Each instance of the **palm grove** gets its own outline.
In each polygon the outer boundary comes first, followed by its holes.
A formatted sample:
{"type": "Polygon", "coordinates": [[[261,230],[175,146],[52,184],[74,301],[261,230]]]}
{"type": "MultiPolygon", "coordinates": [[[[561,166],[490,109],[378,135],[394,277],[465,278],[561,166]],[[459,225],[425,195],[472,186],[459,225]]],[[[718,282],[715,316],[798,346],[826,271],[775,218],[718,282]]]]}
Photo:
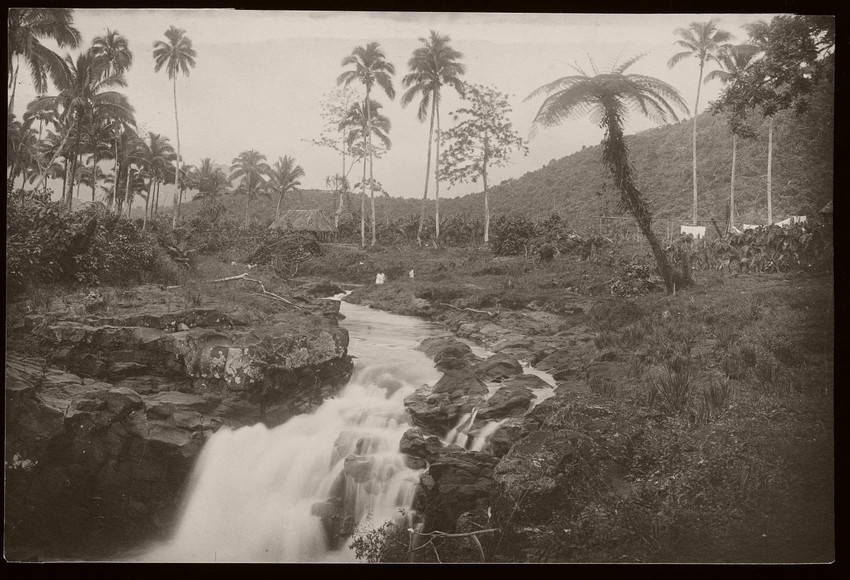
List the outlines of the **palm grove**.
{"type": "MultiPolygon", "coordinates": [[[[11,9],[8,14],[7,204],[49,204],[54,194],[47,180],[61,180],[60,207],[74,209],[84,193],[93,201],[102,201],[108,212],[129,218],[137,197],[145,203],[138,227],[144,230],[160,214],[162,185],[176,185],[170,227],[176,228],[185,191],[192,190],[196,199],[214,200],[223,195],[245,196],[245,227],[250,225],[250,205],[259,195],[275,199],[275,217],[279,218],[288,196],[297,191],[306,172],[291,155],[283,155],[270,162],[266,155],[253,149],[236,154],[227,172],[207,157],[196,166],[184,164],[181,153],[178,78],[189,75],[198,57],[187,31],[171,26],[149,54],[155,71],[164,71],[171,85],[174,114],[175,143],[165,134],[144,130],[126,94],[126,72],[144,57],[130,50],[130,39],[113,29],[84,46],[70,9],[11,9]],[[28,70],[38,95],[17,119],[15,98],[18,78],[28,70]],[[62,57],[44,46],[46,40],[80,53],[62,57]]],[[[804,111],[813,86],[834,74],[834,21],[829,17],[781,16],[745,27],[746,39],[735,45],[732,33],[719,29],[714,21],[695,22],[674,32],[676,51],[669,60],[670,67],[695,59],[698,91],[692,112],[672,84],[630,70],[641,61],[638,55],[599,73],[592,60],[590,74],[576,65],[574,73],[538,87],[526,99],[544,98],[533,121],[532,131],[589,115],[603,130],[602,161],[618,190],[620,205],[633,216],[649,244],[669,291],[678,280],[652,230],[652,210],[636,183],[623,128],[629,112],[644,115],[659,123],[678,121],[681,114],[692,115],[692,223],[700,222],[697,117],[701,85],[722,82],[722,92],[709,108],[729,120],[731,150],[728,224],[735,225],[735,167],[738,138],[753,138],[752,124],[761,119],[770,119],[767,162],[766,221],[771,224],[772,119],[781,110],[804,111]]],[[[440,183],[482,182],[484,193],[484,242],[489,241],[489,169],[507,164],[513,154],[527,152],[527,145],[510,121],[510,97],[494,87],[467,82],[464,55],[454,48],[451,37],[432,30],[411,53],[402,81],[401,106],[415,104],[416,118],[428,127],[424,152],[425,178],[416,238],[421,245],[427,216],[433,211],[433,241],[440,243],[440,183]],[[460,95],[463,105],[449,114],[455,125],[442,130],[440,105],[446,90],[460,95]],[[433,178],[434,202],[427,196],[433,178]]],[[[335,221],[338,225],[345,199],[360,192],[360,244],[366,246],[366,216],[368,212],[372,246],[378,242],[374,193],[387,195],[379,180],[379,160],[392,146],[390,121],[379,98],[395,99],[395,67],[376,40],[355,47],[342,59],[337,90],[325,101],[328,130],[314,144],[332,148],[342,157],[341,169],[324,180],[337,196],[335,221]],[[349,177],[359,163],[360,180],[351,187],[349,177]]]]}

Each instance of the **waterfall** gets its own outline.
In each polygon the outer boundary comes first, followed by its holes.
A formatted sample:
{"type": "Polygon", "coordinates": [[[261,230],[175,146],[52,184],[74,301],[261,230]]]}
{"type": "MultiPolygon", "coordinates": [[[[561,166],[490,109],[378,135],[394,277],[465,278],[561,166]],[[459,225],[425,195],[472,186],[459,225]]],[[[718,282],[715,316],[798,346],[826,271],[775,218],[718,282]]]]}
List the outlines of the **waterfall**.
{"type": "Polygon", "coordinates": [[[321,519],[314,513],[319,505],[332,505],[351,523],[363,528],[376,528],[406,511],[408,517],[420,471],[409,468],[398,449],[401,436],[409,428],[402,400],[420,386],[440,379],[432,361],[414,348],[423,338],[436,333],[436,327],[426,322],[341,303],[350,335],[349,352],[356,357],[353,377],[337,397],[327,400],[311,413],[298,416],[272,429],[260,424],[233,430],[222,428],[207,441],[197,461],[179,521],[169,541],[146,552],[145,561],[194,562],[300,562],[354,560],[347,540],[340,545],[330,545],[321,519]]]}

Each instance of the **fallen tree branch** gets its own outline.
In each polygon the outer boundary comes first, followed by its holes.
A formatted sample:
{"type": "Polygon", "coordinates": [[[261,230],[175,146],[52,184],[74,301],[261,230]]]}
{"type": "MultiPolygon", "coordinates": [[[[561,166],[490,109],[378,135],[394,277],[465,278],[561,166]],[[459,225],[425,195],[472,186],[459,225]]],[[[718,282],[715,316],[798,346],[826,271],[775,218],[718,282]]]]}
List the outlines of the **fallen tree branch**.
{"type": "Polygon", "coordinates": [[[500,530],[497,528],[486,529],[463,533],[449,533],[438,531],[423,533],[410,530],[412,535],[424,536],[429,537],[429,540],[423,544],[409,550],[408,553],[421,549],[430,545],[433,549],[438,562],[441,562],[436,547],[433,543],[434,538],[455,537],[471,537],[477,547],[481,557],[482,562],[486,560],[482,546],[476,534],[490,533],[500,530]]]}
{"type": "Polygon", "coordinates": [[[277,294],[267,291],[262,281],[248,277],[248,272],[242,274],[209,281],[210,283],[225,282],[239,280],[258,283],[262,290],[262,294],[252,293],[253,294],[270,297],[279,301],[283,302],[300,310],[303,310],[303,308],[277,294]]]}
{"type": "Polygon", "coordinates": [[[492,312],[465,307],[465,308],[458,307],[451,304],[445,303],[438,303],[438,305],[446,306],[454,309],[460,311],[468,311],[476,313],[485,314],[492,317],[496,314],[492,312]]]}

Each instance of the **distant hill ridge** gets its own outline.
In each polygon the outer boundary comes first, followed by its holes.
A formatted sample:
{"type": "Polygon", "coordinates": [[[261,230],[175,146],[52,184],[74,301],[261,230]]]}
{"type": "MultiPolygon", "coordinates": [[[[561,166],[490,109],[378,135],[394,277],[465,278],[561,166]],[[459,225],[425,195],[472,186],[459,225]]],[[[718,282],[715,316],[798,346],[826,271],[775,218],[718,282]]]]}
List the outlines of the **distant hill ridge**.
{"type": "MultiPolygon", "coordinates": [[[[831,85],[823,85],[813,97],[810,110],[799,117],[790,112],[779,113],[775,121],[772,190],[774,221],[793,215],[813,215],[833,198],[834,99],[831,85]]],[[[548,163],[541,168],[492,187],[490,198],[492,216],[518,214],[535,219],[558,213],[566,220],[580,226],[582,221],[599,216],[623,216],[617,207],[618,195],[601,162],[601,145],[595,145],[548,163]]],[[[675,124],[662,126],[626,137],[639,187],[652,206],[655,217],[690,223],[692,202],[691,151],[692,118],[675,124]]],[[[728,201],[731,164],[731,135],[723,116],[703,113],[698,116],[698,185],[699,219],[723,221],[728,201]]],[[[759,117],[752,122],[757,135],[754,139],[738,139],[736,182],[736,212],[739,222],[761,224],[766,222],[767,122],[759,117]]],[[[321,209],[331,216],[334,204],[332,191],[305,190],[286,199],[284,209],[321,209]]],[[[376,198],[377,220],[383,220],[418,214],[421,200],[412,198],[382,198],[376,198]]],[[[456,213],[478,216],[483,213],[483,191],[459,197],[441,199],[441,216],[456,213]]],[[[262,220],[274,218],[276,200],[261,199],[252,203],[252,216],[262,220]]],[[[244,197],[238,196],[227,201],[240,220],[244,214],[244,197]]],[[[359,199],[352,195],[352,209],[359,211],[359,199]]],[[[429,212],[433,216],[433,198],[431,194],[429,212]]],[[[558,130],[570,131],[569,122],[558,130]]]]}

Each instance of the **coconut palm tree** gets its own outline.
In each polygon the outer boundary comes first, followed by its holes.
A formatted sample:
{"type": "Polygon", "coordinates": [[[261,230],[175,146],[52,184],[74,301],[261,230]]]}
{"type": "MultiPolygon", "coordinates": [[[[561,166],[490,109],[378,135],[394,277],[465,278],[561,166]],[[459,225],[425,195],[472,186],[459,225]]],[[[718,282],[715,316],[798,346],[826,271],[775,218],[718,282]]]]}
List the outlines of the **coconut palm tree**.
{"type": "MultiPolygon", "coordinates": [[[[109,74],[126,72],[132,64],[133,57],[127,38],[121,35],[118,31],[107,29],[106,35],[94,37],[91,49],[96,58],[103,60],[107,63],[105,71],[109,74]]],[[[114,162],[113,174],[117,176],[119,171],[119,158],[117,151],[120,134],[125,129],[125,124],[119,120],[113,120],[111,124],[114,162]]],[[[114,179],[112,194],[108,195],[107,206],[111,211],[112,204],[117,195],[118,179],[114,179]]]]}
{"type": "Polygon", "coordinates": [[[16,86],[21,57],[30,69],[35,90],[40,95],[46,93],[48,76],[54,81],[64,75],[64,64],[62,58],[42,44],[42,40],[52,40],[61,48],[77,48],[82,39],[80,33],[73,25],[73,9],[63,8],[10,8],[8,12],[7,47],[7,73],[10,96],[7,111],[10,115],[13,111],[16,86]]]}
{"type": "Polygon", "coordinates": [[[285,194],[291,191],[298,191],[297,187],[301,185],[299,178],[304,177],[305,173],[303,169],[300,165],[296,165],[293,157],[285,156],[279,159],[271,167],[268,173],[269,180],[266,185],[270,192],[278,194],[278,200],[276,210],[276,219],[280,217],[280,211],[281,203],[285,194]]]}
{"type": "MultiPolygon", "coordinates": [[[[337,84],[347,86],[356,79],[365,86],[366,91],[362,108],[365,112],[367,126],[370,122],[369,117],[372,108],[369,106],[371,89],[377,82],[391,101],[395,97],[395,92],[392,82],[392,77],[395,73],[394,65],[386,61],[385,55],[378,42],[370,42],[364,47],[358,46],[353,49],[352,54],[343,59],[342,67],[352,66],[353,68],[342,73],[337,80],[337,84]]],[[[366,132],[366,148],[371,167],[372,161],[371,132],[366,132]]],[[[372,246],[375,242],[374,203],[374,189],[370,181],[370,195],[373,201],[372,229],[373,233],[372,246]]],[[[365,247],[365,236],[361,225],[361,245],[365,247]]],[[[366,181],[363,179],[363,194],[365,198],[366,181]]]]}
{"type": "Polygon", "coordinates": [[[407,89],[401,100],[403,106],[409,105],[418,95],[420,99],[417,117],[421,123],[430,116],[430,122],[425,185],[417,241],[421,246],[421,235],[425,218],[432,145],[434,138],[434,125],[436,120],[435,195],[436,222],[434,238],[439,239],[439,136],[440,132],[439,115],[439,106],[441,99],[441,86],[446,85],[453,87],[459,94],[463,95],[463,85],[460,78],[465,72],[465,66],[458,61],[464,56],[450,46],[450,37],[431,30],[429,38],[418,38],[423,46],[416,48],[408,62],[408,66],[411,72],[403,78],[403,84],[407,89]]]}
{"type": "Polygon", "coordinates": [[[229,182],[227,175],[219,168],[214,168],[214,162],[209,158],[203,158],[201,162],[200,166],[196,168],[192,177],[193,187],[199,191],[192,199],[199,199],[214,198],[227,192],[227,186],[229,182]]]}
{"type": "MultiPolygon", "coordinates": [[[[364,111],[363,103],[356,103],[352,105],[346,116],[340,124],[341,129],[348,128],[347,143],[349,147],[358,142],[362,143],[364,150],[367,154],[369,162],[369,182],[371,201],[371,219],[372,234],[371,246],[376,244],[376,222],[374,192],[373,159],[376,154],[380,155],[381,151],[371,143],[372,134],[377,138],[383,151],[388,150],[391,146],[391,141],[388,135],[391,125],[389,119],[380,112],[382,105],[374,100],[370,99],[368,110],[364,111]]],[[[361,243],[365,247],[365,195],[361,199],[361,243]]],[[[364,157],[363,172],[363,183],[367,183],[366,174],[366,162],[364,157]]]]}
{"type": "MultiPolygon", "coordinates": [[[[710,71],[705,78],[705,83],[715,80],[719,80],[725,85],[734,82],[743,75],[762,50],[758,46],[747,44],[732,46],[725,46],[718,56],[720,68],[710,71]]],[[[735,215],[735,189],[737,142],[738,137],[743,131],[740,119],[736,119],[733,114],[730,124],[732,135],[732,156],[730,186],[730,197],[729,228],[734,227],[735,215]]]]}
{"type": "MultiPolygon", "coordinates": [[[[179,123],[177,105],[177,86],[176,82],[178,73],[182,72],[187,77],[189,73],[189,68],[194,68],[195,64],[196,51],[192,48],[192,40],[186,35],[184,30],[171,26],[165,33],[168,42],[158,41],[154,42],[154,50],[155,72],[159,72],[165,65],[168,78],[173,80],[173,93],[177,144],[176,161],[178,175],[181,156],[180,151],[180,142],[179,123]]],[[[175,226],[179,215],[180,203],[183,199],[178,199],[172,222],[172,230],[175,226]]],[[[178,192],[181,197],[183,192],[178,186],[178,192]]]]}
{"type": "Polygon", "coordinates": [[[117,73],[126,72],[132,64],[133,58],[132,52],[129,48],[129,44],[127,38],[121,35],[118,31],[107,29],[106,35],[94,37],[91,49],[96,57],[106,60],[108,73],[117,73]]]}
{"type": "Polygon", "coordinates": [[[139,169],[144,163],[145,144],[134,128],[128,124],[120,133],[117,139],[118,146],[116,155],[118,159],[116,177],[117,186],[115,188],[116,214],[121,215],[125,201],[130,207],[131,196],[136,190],[131,191],[131,186],[134,179],[132,175],[134,171],[138,180],[139,169]],[[123,189],[123,195],[117,194],[123,189]]]}
{"type": "Polygon", "coordinates": [[[260,191],[265,182],[265,177],[270,171],[270,167],[265,162],[266,156],[253,150],[240,153],[238,157],[234,158],[232,162],[229,178],[232,180],[241,178],[238,192],[246,194],[245,228],[249,226],[249,212],[250,202],[260,191]]]}
{"type": "Polygon", "coordinates": [[[705,22],[692,22],[688,28],[679,28],[674,33],[680,37],[674,44],[686,50],[673,55],[668,62],[668,67],[672,68],[687,57],[695,57],[699,63],[699,75],[693,118],[692,153],[693,211],[692,222],[696,227],[698,214],[697,207],[697,129],[696,118],[698,111],[701,84],[703,84],[703,73],[706,60],[718,61],[718,55],[723,45],[732,39],[732,35],[717,28],[713,20],[705,22]]]}
{"type": "Polygon", "coordinates": [[[563,77],[540,87],[530,94],[526,100],[543,94],[547,95],[533,121],[533,126],[554,126],[569,118],[580,117],[590,113],[592,120],[605,130],[603,145],[603,162],[610,172],[618,189],[622,205],[630,211],[647,240],[656,259],[659,272],[669,292],[674,291],[674,277],[665,253],[651,227],[652,216],[646,202],[634,182],[623,130],[623,121],[630,110],[635,110],[656,121],[678,120],[675,107],[687,113],[687,106],[676,89],[663,81],[643,75],[625,73],[642,55],[630,59],[606,73],[596,73],[591,77],[578,67],[578,75],[563,77]]]}
{"type": "MultiPolygon", "coordinates": [[[[106,64],[102,59],[96,58],[89,50],[72,59],[70,55],[64,60],[64,70],[55,80],[59,95],[37,97],[28,106],[28,110],[34,113],[46,109],[54,109],[59,111],[59,121],[64,133],[62,142],[46,167],[52,166],[58,156],[64,152],[69,138],[75,134],[75,143],[71,151],[74,160],[83,133],[81,125],[84,120],[99,117],[106,117],[130,122],[134,111],[125,95],[110,89],[126,86],[126,81],[123,73],[105,74],[106,64]]],[[[42,171],[35,189],[39,187],[46,177],[46,172],[42,171]]],[[[70,192],[65,192],[67,203],[71,200],[70,192]]]]}

